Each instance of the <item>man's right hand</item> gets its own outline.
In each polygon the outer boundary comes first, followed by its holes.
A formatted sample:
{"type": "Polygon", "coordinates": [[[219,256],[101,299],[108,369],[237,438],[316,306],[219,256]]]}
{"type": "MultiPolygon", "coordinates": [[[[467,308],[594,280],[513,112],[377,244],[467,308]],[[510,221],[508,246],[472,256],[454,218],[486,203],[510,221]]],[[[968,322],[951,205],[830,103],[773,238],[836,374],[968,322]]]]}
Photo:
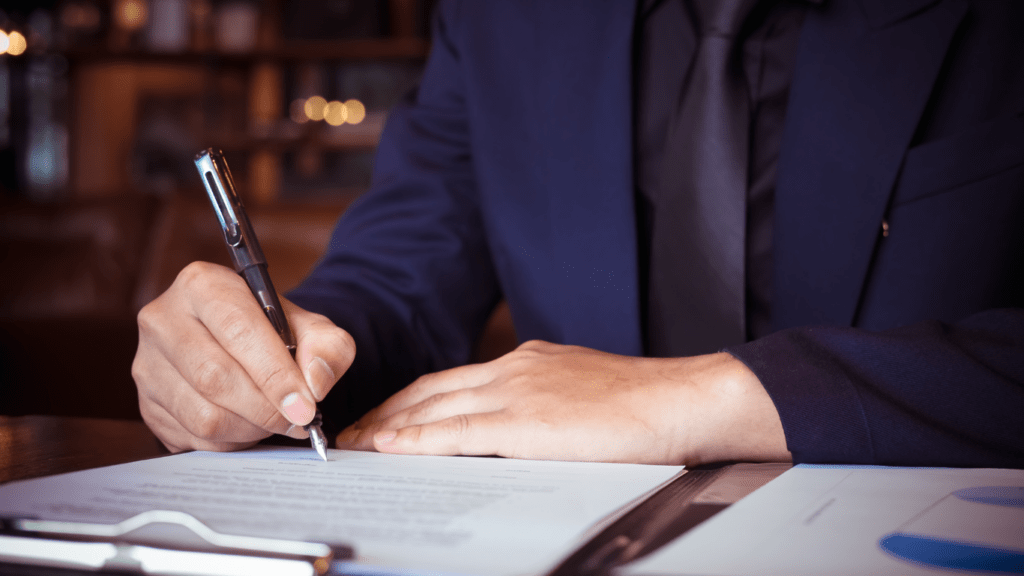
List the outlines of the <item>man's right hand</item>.
{"type": "Polygon", "coordinates": [[[228,268],[198,261],[184,268],[167,291],[142,309],[138,315],[139,345],[132,369],[139,396],[141,415],[155,434],[173,452],[192,449],[224,451],[245,448],[274,433],[300,438],[309,437],[302,427],[314,417],[315,402],[323,399],[355,358],[355,344],[350,335],[323,316],[308,312],[281,298],[298,345],[294,361],[241,277],[228,268]]]}

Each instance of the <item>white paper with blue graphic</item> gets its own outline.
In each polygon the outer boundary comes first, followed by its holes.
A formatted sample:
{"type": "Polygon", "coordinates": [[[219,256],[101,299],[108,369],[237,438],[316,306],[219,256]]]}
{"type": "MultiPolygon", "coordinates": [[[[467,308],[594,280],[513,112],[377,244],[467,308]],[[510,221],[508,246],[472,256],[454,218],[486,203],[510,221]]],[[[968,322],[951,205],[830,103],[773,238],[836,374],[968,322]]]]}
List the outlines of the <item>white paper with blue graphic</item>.
{"type": "Polygon", "coordinates": [[[667,546],[620,571],[622,576],[699,574],[714,575],[751,575],[892,574],[901,576],[974,573],[995,574],[1024,574],[1024,470],[798,466],[667,546]]]}

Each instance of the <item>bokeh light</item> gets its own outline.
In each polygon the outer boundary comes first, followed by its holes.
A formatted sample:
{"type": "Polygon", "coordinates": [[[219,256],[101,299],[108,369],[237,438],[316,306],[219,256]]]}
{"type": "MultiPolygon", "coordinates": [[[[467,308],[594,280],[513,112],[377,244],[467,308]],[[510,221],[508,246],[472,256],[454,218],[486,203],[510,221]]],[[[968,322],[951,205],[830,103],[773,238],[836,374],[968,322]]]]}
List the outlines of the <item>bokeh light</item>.
{"type": "Polygon", "coordinates": [[[362,102],[356,99],[349,99],[344,104],[347,111],[347,116],[346,121],[351,124],[358,124],[363,121],[366,115],[365,107],[362,102]]]}
{"type": "Polygon", "coordinates": [[[290,110],[291,118],[298,123],[302,123],[308,120],[318,121],[323,120],[332,126],[339,126],[346,123],[353,124],[360,124],[366,118],[366,110],[364,104],[356,99],[350,99],[344,102],[336,101],[327,101],[321,96],[316,95],[304,100],[299,99],[292,102],[290,110]]]}
{"type": "Polygon", "coordinates": [[[322,96],[312,96],[305,101],[304,107],[304,111],[308,119],[315,121],[323,120],[325,109],[327,102],[322,96]]]}
{"type": "Polygon", "coordinates": [[[16,31],[12,31],[7,35],[8,39],[7,53],[16,56],[24,53],[27,48],[27,42],[25,37],[20,33],[16,31]]]}
{"type": "Polygon", "coordinates": [[[10,46],[10,42],[8,34],[4,31],[0,29],[0,55],[7,53],[10,46]]]}
{"type": "Polygon", "coordinates": [[[338,126],[345,123],[348,116],[348,111],[346,105],[339,101],[332,101],[326,104],[324,111],[324,118],[326,122],[332,126],[338,126]]]}
{"type": "Polygon", "coordinates": [[[147,23],[148,17],[148,12],[146,3],[142,0],[119,0],[115,9],[115,18],[118,25],[124,29],[132,31],[140,29],[147,23]]]}

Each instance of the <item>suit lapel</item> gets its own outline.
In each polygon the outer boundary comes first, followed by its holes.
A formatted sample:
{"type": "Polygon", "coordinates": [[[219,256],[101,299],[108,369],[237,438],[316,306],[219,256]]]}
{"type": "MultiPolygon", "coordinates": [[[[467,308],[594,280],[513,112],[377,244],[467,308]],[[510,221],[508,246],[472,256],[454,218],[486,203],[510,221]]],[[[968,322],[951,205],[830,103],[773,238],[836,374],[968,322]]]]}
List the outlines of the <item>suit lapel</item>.
{"type": "Polygon", "coordinates": [[[802,32],[783,139],[776,196],[775,269],[773,315],[776,328],[810,324],[850,324],[856,322],[856,312],[889,199],[905,153],[922,114],[956,28],[966,10],[962,0],[861,0],[860,6],[852,1],[833,0],[807,14],[802,32]]]}

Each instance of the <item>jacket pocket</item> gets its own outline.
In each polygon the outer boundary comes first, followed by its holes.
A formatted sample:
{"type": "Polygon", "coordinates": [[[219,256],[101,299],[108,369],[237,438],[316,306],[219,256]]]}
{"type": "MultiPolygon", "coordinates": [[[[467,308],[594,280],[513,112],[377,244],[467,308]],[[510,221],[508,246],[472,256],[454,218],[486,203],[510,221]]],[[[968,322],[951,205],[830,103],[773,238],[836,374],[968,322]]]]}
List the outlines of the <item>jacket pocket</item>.
{"type": "Polygon", "coordinates": [[[907,152],[892,203],[894,207],[939,194],[953,191],[964,185],[991,177],[1020,165],[1024,164],[1024,113],[1010,118],[1004,117],[988,121],[952,136],[914,146],[907,152]]]}

